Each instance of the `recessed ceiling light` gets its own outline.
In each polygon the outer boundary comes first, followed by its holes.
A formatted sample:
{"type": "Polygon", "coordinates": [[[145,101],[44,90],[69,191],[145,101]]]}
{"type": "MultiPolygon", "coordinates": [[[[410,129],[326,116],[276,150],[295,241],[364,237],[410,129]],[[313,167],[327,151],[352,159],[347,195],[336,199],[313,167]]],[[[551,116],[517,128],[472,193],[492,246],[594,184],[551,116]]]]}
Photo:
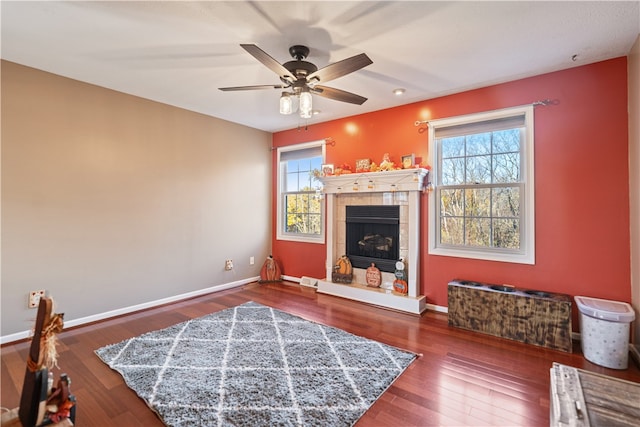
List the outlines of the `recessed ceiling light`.
{"type": "Polygon", "coordinates": [[[399,96],[405,93],[405,89],[403,88],[397,88],[393,90],[393,93],[398,96],[399,96]]]}
{"type": "Polygon", "coordinates": [[[312,110],[312,113],[313,115],[317,115],[321,113],[321,110],[312,110]]]}

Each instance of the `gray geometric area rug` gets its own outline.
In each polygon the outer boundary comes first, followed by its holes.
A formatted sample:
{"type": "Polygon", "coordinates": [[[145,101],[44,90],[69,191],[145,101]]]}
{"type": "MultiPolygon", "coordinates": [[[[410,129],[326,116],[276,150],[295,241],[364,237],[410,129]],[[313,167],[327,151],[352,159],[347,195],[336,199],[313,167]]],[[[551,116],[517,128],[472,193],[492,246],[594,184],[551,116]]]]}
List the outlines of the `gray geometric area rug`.
{"type": "Polygon", "coordinates": [[[418,355],[323,325],[253,302],[244,304],[100,348],[95,352],[107,365],[122,375],[126,384],[140,396],[165,424],[171,426],[352,426],[411,363],[418,355]]]}

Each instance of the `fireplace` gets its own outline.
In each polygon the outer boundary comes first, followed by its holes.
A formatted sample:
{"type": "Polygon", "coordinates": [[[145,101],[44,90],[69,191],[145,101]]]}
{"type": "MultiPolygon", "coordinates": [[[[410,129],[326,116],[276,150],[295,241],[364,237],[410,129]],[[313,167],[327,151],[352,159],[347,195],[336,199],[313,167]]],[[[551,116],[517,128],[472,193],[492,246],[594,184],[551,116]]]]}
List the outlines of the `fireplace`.
{"type": "Polygon", "coordinates": [[[395,269],[395,264],[399,257],[400,213],[399,206],[346,206],[346,234],[345,238],[346,248],[346,254],[349,258],[354,268],[367,268],[373,263],[381,271],[393,273],[395,269]]]}
{"type": "Polygon", "coordinates": [[[338,296],[411,313],[422,313],[426,308],[426,296],[421,294],[420,277],[420,246],[421,200],[427,181],[428,171],[424,169],[404,169],[391,171],[323,177],[323,192],[326,198],[326,277],[318,280],[318,292],[338,296]],[[332,282],[335,263],[342,255],[347,255],[354,267],[352,282],[348,284],[332,282]],[[408,294],[397,294],[393,288],[395,265],[398,259],[404,259],[408,278],[408,294]],[[379,288],[367,287],[366,272],[372,261],[381,270],[382,282],[379,288]],[[352,239],[347,237],[353,227],[357,236],[352,239]],[[348,244],[349,239],[355,247],[348,244]],[[369,183],[366,186],[358,183],[369,183]]]}

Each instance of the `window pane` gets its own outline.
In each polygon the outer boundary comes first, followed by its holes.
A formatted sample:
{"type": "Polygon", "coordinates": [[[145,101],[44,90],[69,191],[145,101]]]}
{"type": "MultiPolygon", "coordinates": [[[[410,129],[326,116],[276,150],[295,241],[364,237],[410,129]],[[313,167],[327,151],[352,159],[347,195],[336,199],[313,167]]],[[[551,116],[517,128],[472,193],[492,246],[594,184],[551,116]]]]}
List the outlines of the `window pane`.
{"type": "Polygon", "coordinates": [[[490,154],[491,152],[491,133],[480,133],[482,134],[468,135],[466,138],[466,155],[469,156],[477,155],[490,154]]]}
{"type": "Polygon", "coordinates": [[[441,216],[440,239],[441,244],[459,245],[464,245],[464,222],[463,218],[457,217],[449,217],[441,216]]]}
{"type": "Polygon", "coordinates": [[[442,157],[444,159],[446,158],[464,156],[464,148],[465,138],[462,136],[458,137],[446,138],[441,139],[441,143],[442,157]]]}
{"type": "Polygon", "coordinates": [[[520,129],[510,129],[506,130],[498,131],[493,132],[493,153],[520,152],[520,129]]]}
{"type": "Polygon", "coordinates": [[[286,224],[285,228],[287,232],[305,234],[320,234],[321,230],[321,200],[312,193],[300,193],[298,194],[288,194],[285,196],[286,214],[286,224]]]}
{"type": "Polygon", "coordinates": [[[491,243],[491,220],[486,218],[467,218],[465,221],[465,243],[469,246],[490,247],[491,243]]]}
{"type": "Polygon", "coordinates": [[[300,190],[303,191],[310,191],[313,187],[312,188],[312,183],[313,177],[311,173],[306,171],[302,173],[301,173],[299,178],[300,182],[300,190]]]}
{"type": "Polygon", "coordinates": [[[457,158],[445,159],[442,160],[442,174],[441,181],[442,185],[460,185],[464,183],[464,177],[465,173],[464,164],[464,159],[462,156],[457,158]]]}
{"type": "Polygon", "coordinates": [[[519,151],[514,153],[500,154],[494,156],[494,183],[512,183],[520,181],[520,155],[519,151]]]}
{"type": "Polygon", "coordinates": [[[298,191],[299,187],[298,180],[298,175],[297,171],[292,173],[287,173],[286,176],[286,182],[285,191],[287,192],[294,191],[298,191]]]}
{"type": "Polygon", "coordinates": [[[492,216],[505,218],[518,217],[520,216],[520,189],[517,187],[510,187],[506,188],[495,188],[493,191],[493,196],[492,203],[493,211],[492,216]]]}
{"type": "Polygon", "coordinates": [[[487,188],[482,189],[470,189],[465,191],[465,216],[470,217],[490,217],[490,198],[491,190],[487,188]]]}
{"type": "Polygon", "coordinates": [[[515,249],[519,249],[520,245],[520,221],[517,219],[494,219],[493,224],[493,233],[494,247],[498,248],[515,249]]]}
{"type": "Polygon", "coordinates": [[[312,172],[315,170],[320,170],[323,162],[321,157],[315,157],[310,159],[311,164],[310,167],[310,171],[312,172]]]}
{"type": "Polygon", "coordinates": [[[441,195],[441,211],[440,215],[443,217],[456,217],[464,215],[464,194],[463,190],[459,189],[452,189],[450,190],[442,190],[441,195]]]}
{"type": "Polygon", "coordinates": [[[286,165],[287,169],[287,171],[292,172],[297,172],[299,169],[299,161],[297,160],[290,160],[292,161],[288,161],[286,165]]]}
{"type": "Polygon", "coordinates": [[[299,171],[302,172],[308,172],[311,170],[310,166],[311,162],[310,159],[302,159],[300,160],[299,161],[299,171]]]}
{"type": "Polygon", "coordinates": [[[321,182],[314,177],[314,169],[319,170],[322,163],[320,158],[305,159],[290,161],[287,162],[286,169],[284,192],[314,191],[321,188],[321,182]],[[317,164],[317,168],[312,167],[317,164]]]}
{"type": "Polygon", "coordinates": [[[466,157],[467,176],[466,183],[468,184],[491,183],[491,155],[482,156],[466,157]]]}

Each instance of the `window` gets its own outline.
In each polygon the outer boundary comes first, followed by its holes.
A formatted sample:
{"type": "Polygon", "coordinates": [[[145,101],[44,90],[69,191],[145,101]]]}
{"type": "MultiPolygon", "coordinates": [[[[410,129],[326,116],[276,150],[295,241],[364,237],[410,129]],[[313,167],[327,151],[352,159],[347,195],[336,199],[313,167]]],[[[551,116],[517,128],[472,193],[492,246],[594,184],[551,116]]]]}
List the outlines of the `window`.
{"type": "Polygon", "coordinates": [[[278,148],[277,153],[278,157],[277,162],[279,166],[278,181],[279,194],[278,199],[278,220],[277,239],[320,243],[324,243],[324,204],[321,195],[322,183],[317,180],[314,172],[319,172],[324,161],[325,149],[324,140],[278,148]]]}
{"type": "Polygon", "coordinates": [[[429,207],[429,254],[531,264],[535,263],[534,196],[534,171],[533,106],[528,106],[438,120],[429,121],[429,151],[431,159],[434,189],[431,193],[429,207]]]}

